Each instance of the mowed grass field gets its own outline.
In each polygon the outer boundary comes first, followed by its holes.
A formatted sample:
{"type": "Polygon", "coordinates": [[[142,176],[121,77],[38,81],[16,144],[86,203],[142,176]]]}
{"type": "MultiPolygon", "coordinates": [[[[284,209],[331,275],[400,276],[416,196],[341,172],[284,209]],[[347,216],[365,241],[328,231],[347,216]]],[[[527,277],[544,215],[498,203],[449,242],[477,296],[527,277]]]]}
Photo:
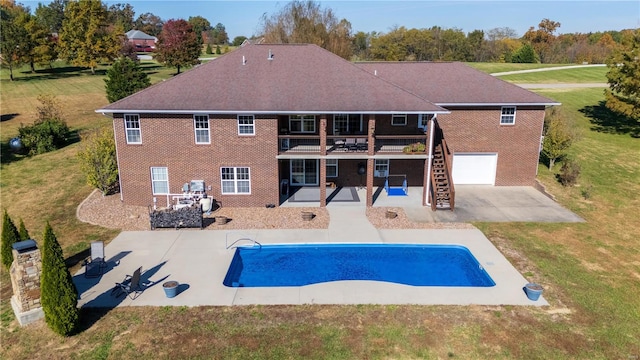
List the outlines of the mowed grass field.
{"type": "MultiPolygon", "coordinates": [[[[184,358],[203,359],[251,358],[258,359],[585,359],[640,359],[640,227],[636,214],[640,206],[640,140],[631,136],[638,124],[613,124],[611,115],[602,108],[602,89],[541,90],[542,95],[560,102],[581,132],[580,140],[572,148],[572,156],[580,162],[582,173],[577,187],[564,188],[554,179],[560,164],[552,171],[540,164],[539,177],[558,201],[585,219],[582,224],[504,223],[475,223],[525,276],[544,285],[550,307],[480,306],[287,306],[126,308],[83,311],[82,331],[73,337],[63,338],[55,335],[42,323],[19,328],[9,305],[11,290],[6,270],[1,271],[0,314],[1,358],[12,359],[117,359],[134,357],[142,359],[184,358]]],[[[80,223],[75,218],[75,208],[92,190],[83,183],[75,157],[79,143],[52,153],[2,164],[1,202],[16,222],[22,216],[33,237],[40,239],[45,220],[49,218],[68,259],[80,259],[87,254],[88,242],[97,239],[107,241],[115,236],[115,231],[80,223]]],[[[68,120],[75,129],[84,129],[109,123],[108,119],[90,112],[105,104],[102,76],[70,75],[48,85],[51,79],[31,79],[23,89],[24,103],[14,92],[21,84],[10,84],[2,72],[2,114],[6,115],[5,100],[13,98],[9,112],[21,114],[1,123],[3,142],[14,134],[7,129],[17,129],[16,121],[29,111],[25,103],[33,103],[39,88],[56,88],[67,94],[65,82],[87,78],[86,90],[69,97],[69,112],[92,114],[84,119],[68,120]]],[[[170,76],[172,70],[157,67],[149,70],[170,76]]],[[[534,74],[562,77],[563,70],[534,74]]]]}

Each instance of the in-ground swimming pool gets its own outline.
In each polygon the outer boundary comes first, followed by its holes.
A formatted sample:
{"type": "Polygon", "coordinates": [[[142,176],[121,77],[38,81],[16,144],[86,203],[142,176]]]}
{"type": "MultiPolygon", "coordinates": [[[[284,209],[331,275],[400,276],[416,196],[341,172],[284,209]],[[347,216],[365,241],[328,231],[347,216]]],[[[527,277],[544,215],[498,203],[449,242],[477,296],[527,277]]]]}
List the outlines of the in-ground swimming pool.
{"type": "Polygon", "coordinates": [[[490,287],[496,284],[466,247],[453,245],[389,244],[299,244],[297,245],[267,245],[237,248],[223,283],[227,287],[262,287],[301,286],[325,282],[345,280],[365,280],[382,281],[417,286],[490,287]]]}

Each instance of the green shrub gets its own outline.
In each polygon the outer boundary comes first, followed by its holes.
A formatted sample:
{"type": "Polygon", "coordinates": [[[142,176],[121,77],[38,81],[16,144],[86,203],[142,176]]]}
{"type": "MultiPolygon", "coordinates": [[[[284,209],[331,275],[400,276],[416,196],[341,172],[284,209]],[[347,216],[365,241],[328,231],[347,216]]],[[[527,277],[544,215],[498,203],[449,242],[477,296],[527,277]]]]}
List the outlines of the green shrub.
{"type": "Polygon", "coordinates": [[[108,195],[117,192],[118,188],[118,171],[116,153],[116,148],[113,131],[109,130],[97,130],[82,141],[86,144],[82,150],[78,152],[78,158],[80,161],[81,169],[85,176],[88,184],[100,190],[104,195],[108,195]]]}
{"type": "Polygon", "coordinates": [[[63,252],[49,223],[47,221],[43,236],[41,291],[41,302],[47,325],[56,333],[60,335],[67,336],[74,334],[79,324],[79,311],[77,307],[77,302],[78,294],[70,273],[65,263],[63,252]]]}
{"type": "Polygon", "coordinates": [[[419,153],[425,152],[426,148],[426,145],[422,143],[418,142],[407,145],[403,148],[403,152],[406,153],[410,153],[421,152],[419,153]]]}
{"type": "Polygon", "coordinates": [[[58,119],[46,119],[44,120],[38,120],[31,125],[27,126],[21,125],[19,129],[19,135],[26,152],[30,155],[36,155],[52,151],[63,147],[68,143],[70,136],[70,130],[65,121],[58,119]]]}
{"type": "Polygon", "coordinates": [[[221,49],[219,45],[216,45],[216,54],[219,55],[221,54],[221,49]]]}
{"type": "Polygon", "coordinates": [[[572,186],[576,184],[581,171],[581,169],[579,165],[576,161],[568,159],[563,164],[558,175],[559,180],[563,186],[572,186]]]}
{"type": "Polygon", "coordinates": [[[12,220],[9,216],[6,209],[5,210],[3,216],[2,230],[1,241],[1,259],[2,263],[8,271],[13,261],[12,245],[20,240],[20,236],[18,230],[12,220]]]}
{"type": "Polygon", "coordinates": [[[210,44],[207,44],[205,52],[207,53],[205,54],[212,54],[213,52],[210,44]]]}

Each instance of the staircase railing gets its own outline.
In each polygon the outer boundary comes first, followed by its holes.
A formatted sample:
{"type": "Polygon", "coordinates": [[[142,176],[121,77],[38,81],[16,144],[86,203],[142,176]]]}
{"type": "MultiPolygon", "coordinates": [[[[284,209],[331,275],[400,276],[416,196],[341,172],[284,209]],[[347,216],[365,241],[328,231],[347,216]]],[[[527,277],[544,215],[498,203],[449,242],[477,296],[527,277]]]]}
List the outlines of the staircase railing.
{"type": "Polygon", "coordinates": [[[443,138],[441,142],[443,153],[445,168],[446,173],[449,180],[449,187],[450,197],[449,202],[450,206],[450,210],[454,211],[455,205],[455,189],[454,184],[452,178],[452,160],[453,156],[449,148],[445,139],[443,138]]]}

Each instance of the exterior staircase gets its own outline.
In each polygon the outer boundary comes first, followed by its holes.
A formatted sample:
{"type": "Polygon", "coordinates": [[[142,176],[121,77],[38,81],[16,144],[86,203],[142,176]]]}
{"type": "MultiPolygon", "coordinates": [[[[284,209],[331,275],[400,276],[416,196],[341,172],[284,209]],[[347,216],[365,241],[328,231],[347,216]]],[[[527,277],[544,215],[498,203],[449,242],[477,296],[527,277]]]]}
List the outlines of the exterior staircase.
{"type": "Polygon", "coordinates": [[[448,209],[453,211],[455,207],[455,190],[452,178],[452,154],[448,147],[442,131],[438,125],[436,120],[431,121],[436,121],[434,135],[434,147],[432,152],[433,156],[431,170],[431,186],[429,195],[432,210],[443,209],[448,209]]]}

